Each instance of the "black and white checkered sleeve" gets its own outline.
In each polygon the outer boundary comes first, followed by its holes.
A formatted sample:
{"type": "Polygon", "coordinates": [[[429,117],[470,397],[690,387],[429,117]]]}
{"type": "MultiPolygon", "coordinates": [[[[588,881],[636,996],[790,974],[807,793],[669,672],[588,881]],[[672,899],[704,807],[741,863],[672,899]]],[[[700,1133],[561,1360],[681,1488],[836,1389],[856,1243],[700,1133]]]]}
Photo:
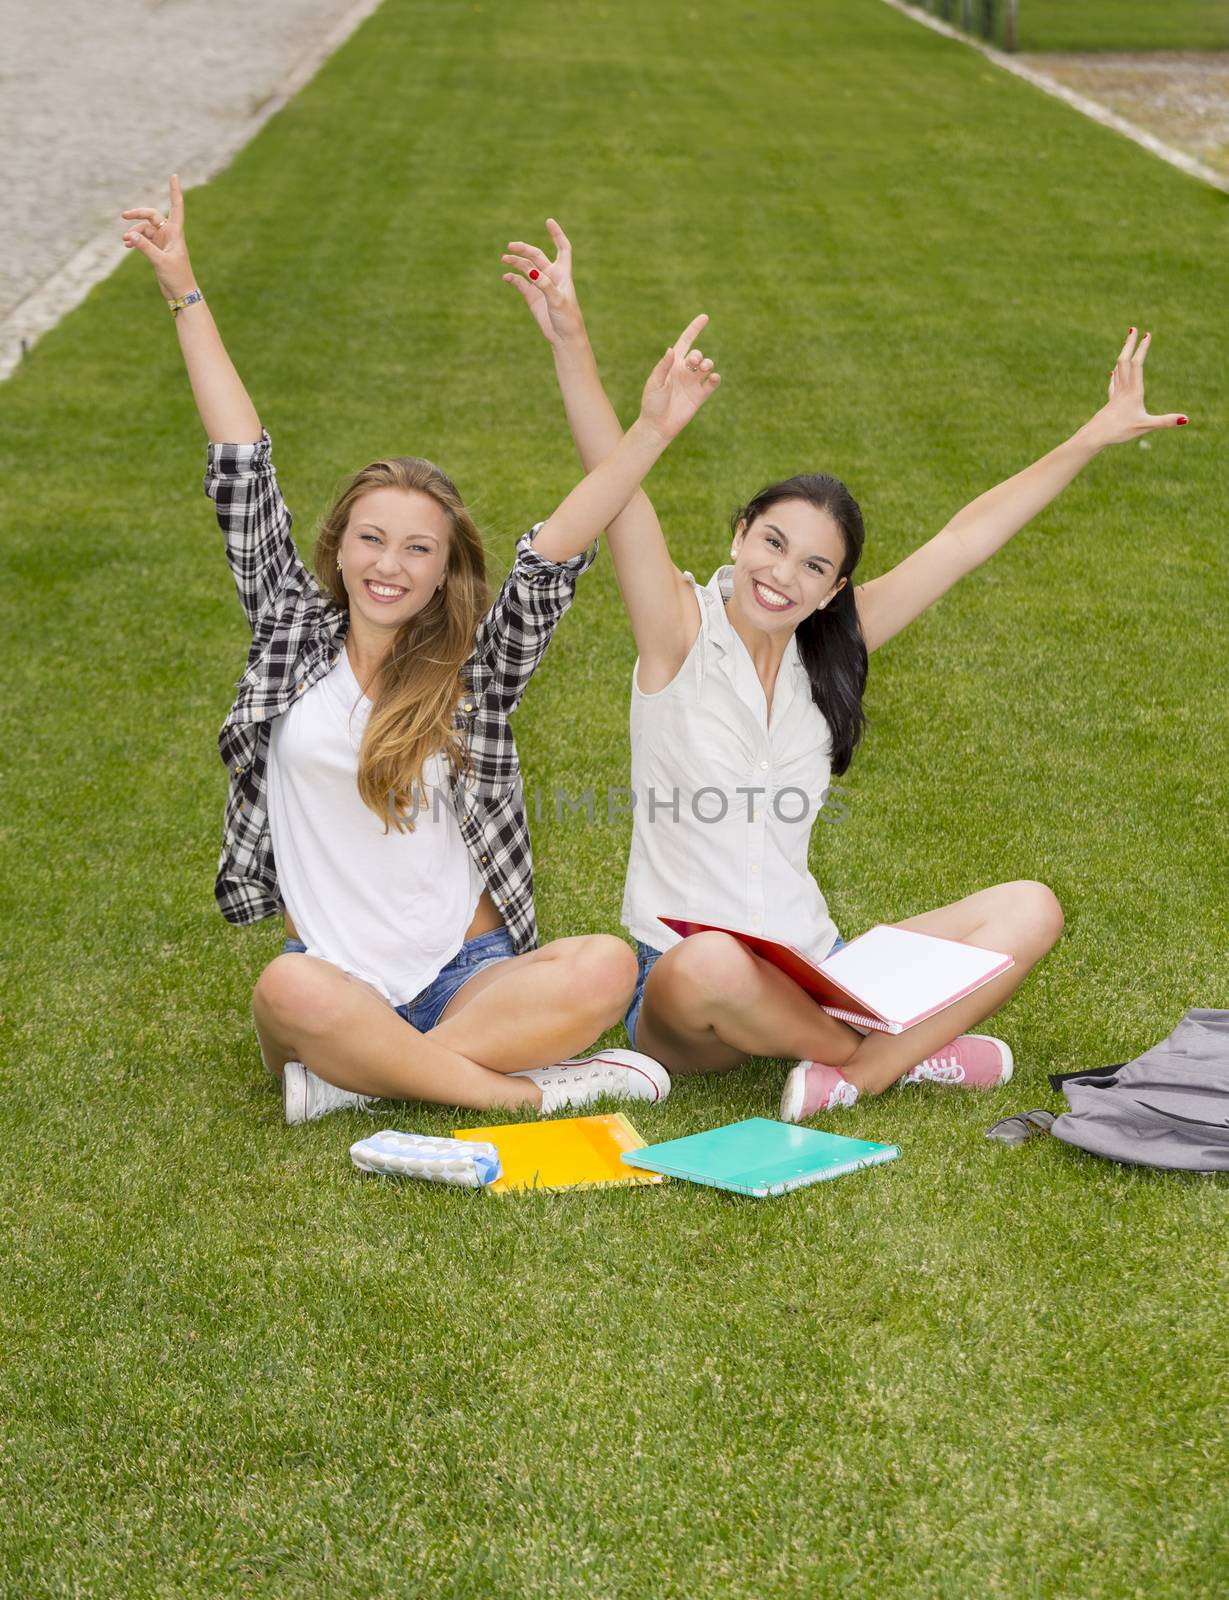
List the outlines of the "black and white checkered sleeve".
{"type": "Polygon", "coordinates": [[[596,542],[576,557],[557,563],[537,554],[532,541],[543,524],[538,523],[518,541],[514,565],[478,629],[473,661],[475,691],[505,715],[514,710],[544,654],[557,625],[574,598],[577,578],[593,564],[599,548],[596,542]]]}
{"type": "Polygon", "coordinates": [[[246,615],[253,630],[269,605],[284,591],[291,579],[308,577],[291,535],[292,518],[279,489],[271,457],[271,439],[265,431],[259,444],[209,443],[204,490],[214,502],[218,521],[224,535],[226,553],[246,615]]]}

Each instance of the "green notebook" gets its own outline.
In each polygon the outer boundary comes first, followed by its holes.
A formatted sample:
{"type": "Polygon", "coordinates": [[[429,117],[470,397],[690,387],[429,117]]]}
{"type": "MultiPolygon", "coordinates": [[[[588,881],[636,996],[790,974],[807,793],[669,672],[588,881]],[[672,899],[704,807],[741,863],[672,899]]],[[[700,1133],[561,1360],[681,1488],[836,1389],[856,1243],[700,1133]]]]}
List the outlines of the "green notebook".
{"type": "Polygon", "coordinates": [[[750,1196],[767,1197],[895,1159],[900,1153],[897,1146],[843,1136],[764,1118],[753,1118],[712,1130],[623,1153],[621,1159],[630,1165],[750,1196]]]}

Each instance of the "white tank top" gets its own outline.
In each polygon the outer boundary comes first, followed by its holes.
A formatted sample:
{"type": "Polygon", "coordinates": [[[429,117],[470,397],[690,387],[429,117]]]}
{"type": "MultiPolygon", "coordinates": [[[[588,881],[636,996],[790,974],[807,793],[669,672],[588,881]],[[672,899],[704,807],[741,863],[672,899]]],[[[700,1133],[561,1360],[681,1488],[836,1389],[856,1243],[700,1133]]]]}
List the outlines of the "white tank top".
{"type": "Polygon", "coordinates": [[[634,938],[661,951],[679,942],[680,936],[662,925],[661,914],[723,925],[793,944],[817,962],[828,954],[838,935],[823,896],[808,868],[808,840],[831,776],[829,725],[811,698],[810,683],[792,638],[777,675],[769,722],[764,691],[747,649],[728,619],[724,602],[732,591],[732,568],[726,566],[703,588],[686,572],[701,610],[701,628],[691,651],[671,684],[653,694],[642,693],[634,673],[630,723],[633,830],[621,920],[634,938]]]}
{"type": "Polygon", "coordinates": [[[428,986],[462,945],[482,890],[482,879],[466,847],[448,800],[443,759],[432,758],[424,773],[427,791],[412,832],[384,831],[384,823],[360,798],[357,785],[358,751],[371,708],[342,649],[334,669],[271,723],[268,765],[269,825],[281,895],[306,950],[369,982],[393,1005],[404,1004],[428,986]]]}

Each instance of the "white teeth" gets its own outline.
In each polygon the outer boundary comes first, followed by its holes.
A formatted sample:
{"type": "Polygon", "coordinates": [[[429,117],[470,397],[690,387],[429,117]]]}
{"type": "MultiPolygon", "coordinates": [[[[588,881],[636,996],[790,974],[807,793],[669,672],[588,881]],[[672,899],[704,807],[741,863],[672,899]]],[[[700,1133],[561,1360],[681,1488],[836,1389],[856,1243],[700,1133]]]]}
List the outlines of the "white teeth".
{"type": "Polygon", "coordinates": [[[382,586],[368,580],[368,588],[375,594],[393,598],[400,597],[405,591],[400,588],[382,586]]]}
{"type": "Polygon", "coordinates": [[[753,584],[757,594],[764,604],[774,609],[782,610],[788,608],[793,602],[780,596],[757,581],[753,584]]]}

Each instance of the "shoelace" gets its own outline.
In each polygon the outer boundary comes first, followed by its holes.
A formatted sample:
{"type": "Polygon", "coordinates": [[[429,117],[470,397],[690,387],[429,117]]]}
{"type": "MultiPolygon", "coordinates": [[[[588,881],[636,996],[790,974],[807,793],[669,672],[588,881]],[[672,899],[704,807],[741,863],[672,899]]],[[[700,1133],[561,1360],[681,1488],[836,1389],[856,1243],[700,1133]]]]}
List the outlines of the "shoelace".
{"type": "Polygon", "coordinates": [[[835,1086],[828,1098],[827,1108],[841,1107],[851,1107],[856,1103],[858,1096],[857,1088],[852,1083],[845,1081],[835,1086]]]}
{"type": "Polygon", "coordinates": [[[576,1103],[575,1092],[583,1089],[582,1105],[588,1102],[591,1090],[599,1094],[615,1090],[615,1074],[611,1064],[594,1064],[580,1068],[560,1067],[548,1070],[541,1084],[543,1095],[543,1110],[547,1113],[576,1103]]]}
{"type": "MultiPolygon", "coordinates": [[[[351,1104],[351,1097],[353,1092],[340,1089],[324,1080],[318,1078],[317,1081],[324,1086],[323,1098],[325,1103],[345,1106],[351,1104]]],[[[370,1111],[375,1096],[357,1095],[355,1101],[357,1108],[363,1111],[370,1111]]]]}
{"type": "Polygon", "coordinates": [[[939,1057],[926,1059],[916,1067],[911,1075],[916,1078],[943,1083],[961,1083],[966,1075],[964,1069],[955,1057],[945,1058],[939,1057]]]}
{"type": "Polygon", "coordinates": [[[614,1083],[614,1071],[609,1063],[595,1063],[578,1069],[566,1079],[562,1079],[562,1083],[575,1082],[591,1083],[611,1088],[614,1083]]]}

